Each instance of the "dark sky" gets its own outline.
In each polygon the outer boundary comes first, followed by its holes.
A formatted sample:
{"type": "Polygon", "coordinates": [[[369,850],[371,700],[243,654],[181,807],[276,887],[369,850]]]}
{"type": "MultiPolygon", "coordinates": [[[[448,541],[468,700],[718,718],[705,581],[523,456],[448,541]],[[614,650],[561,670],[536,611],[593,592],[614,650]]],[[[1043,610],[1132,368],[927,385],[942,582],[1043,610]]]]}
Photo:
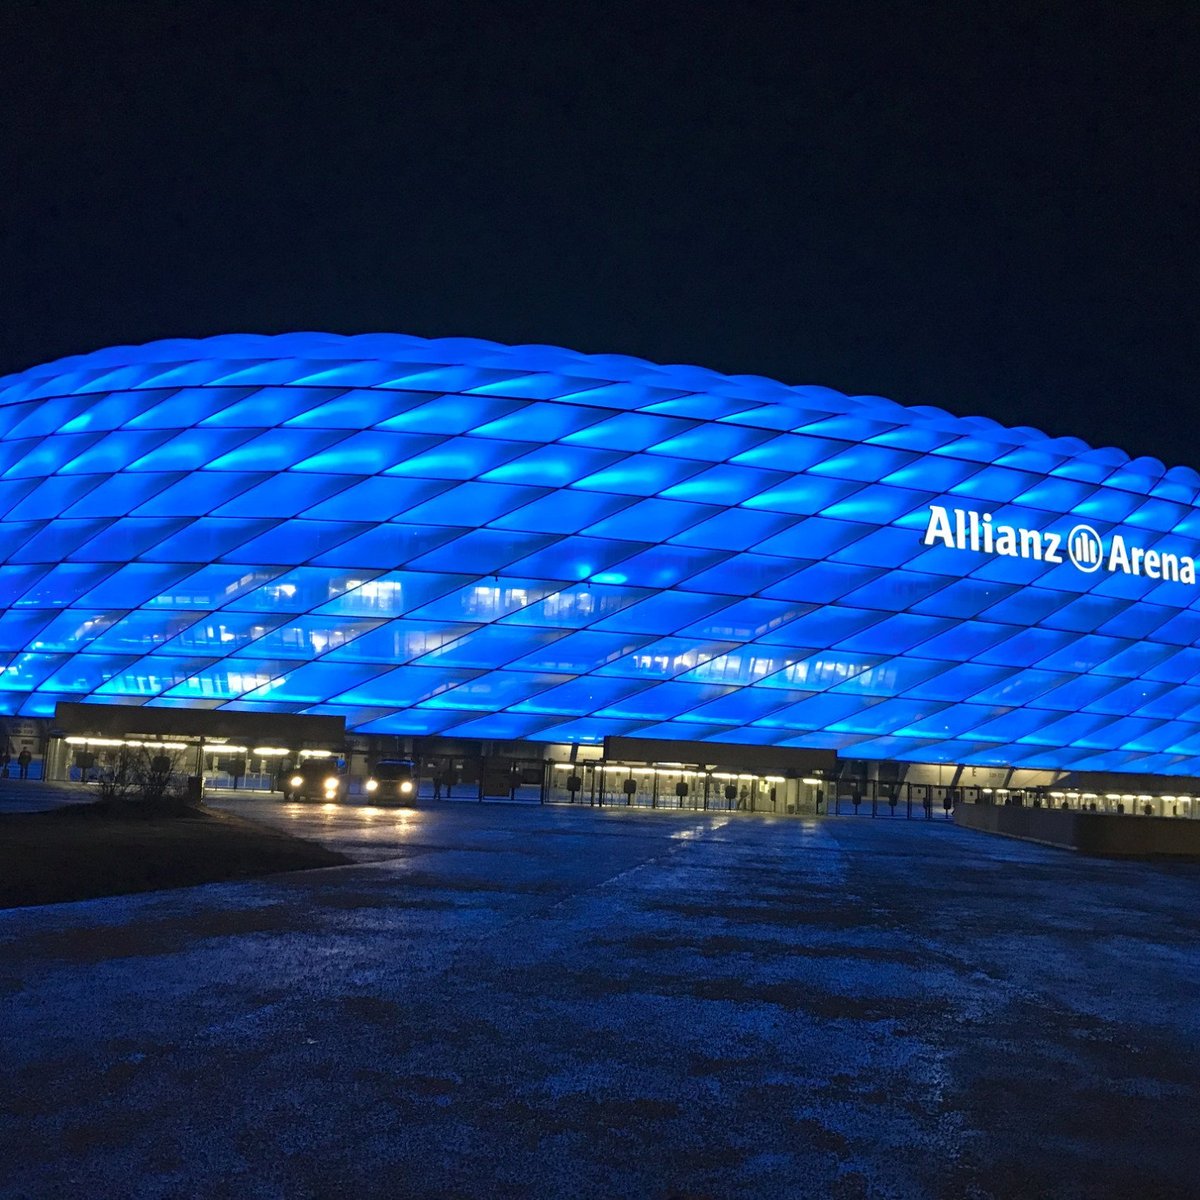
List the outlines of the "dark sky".
{"type": "Polygon", "coordinates": [[[79,3],[0,4],[0,373],[112,343],[243,330],[398,331],[552,343],[834,386],[1024,424],[1200,467],[1200,407],[1197,403],[1200,7],[1194,3],[686,3],[652,2],[388,3],[79,3]]]}

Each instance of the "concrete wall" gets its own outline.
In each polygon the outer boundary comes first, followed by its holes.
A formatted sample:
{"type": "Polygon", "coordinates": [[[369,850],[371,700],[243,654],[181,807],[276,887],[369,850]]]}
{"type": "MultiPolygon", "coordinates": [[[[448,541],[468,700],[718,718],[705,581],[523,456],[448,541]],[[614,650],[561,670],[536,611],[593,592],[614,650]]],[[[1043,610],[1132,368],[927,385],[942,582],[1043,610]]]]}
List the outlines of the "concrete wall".
{"type": "Polygon", "coordinates": [[[1200,820],[1077,812],[1073,810],[991,805],[961,804],[954,809],[954,821],[962,827],[1073,849],[1085,854],[1109,857],[1179,857],[1200,858],[1200,820]]]}

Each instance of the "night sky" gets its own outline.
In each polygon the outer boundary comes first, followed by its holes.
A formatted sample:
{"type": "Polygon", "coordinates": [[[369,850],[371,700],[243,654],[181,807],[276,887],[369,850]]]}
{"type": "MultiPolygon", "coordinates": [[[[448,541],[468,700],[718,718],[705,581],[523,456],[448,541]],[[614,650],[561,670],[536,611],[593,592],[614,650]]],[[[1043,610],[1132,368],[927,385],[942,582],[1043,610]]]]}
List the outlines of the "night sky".
{"type": "Polygon", "coordinates": [[[832,386],[1040,428],[1200,467],[1200,407],[1197,403],[1200,6],[1193,3],[888,4],[527,2],[517,3],[23,3],[0,6],[0,373],[110,344],[233,331],[396,331],[555,344],[832,386]]]}

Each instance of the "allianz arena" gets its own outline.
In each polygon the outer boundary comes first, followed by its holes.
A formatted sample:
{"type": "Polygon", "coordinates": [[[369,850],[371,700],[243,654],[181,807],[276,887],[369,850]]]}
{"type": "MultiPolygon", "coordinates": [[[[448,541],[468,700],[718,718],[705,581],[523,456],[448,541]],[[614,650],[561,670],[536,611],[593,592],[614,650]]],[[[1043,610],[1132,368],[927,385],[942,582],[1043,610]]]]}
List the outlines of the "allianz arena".
{"type": "Polygon", "coordinates": [[[845,759],[968,766],[1200,776],[1199,475],[1024,428],[825,389],[548,347],[387,335],[302,334],[166,341],[73,357],[0,380],[2,563],[0,567],[0,709],[12,720],[52,720],[61,703],[344,717],[352,735],[584,745],[619,738],[830,751],[845,759]]]}

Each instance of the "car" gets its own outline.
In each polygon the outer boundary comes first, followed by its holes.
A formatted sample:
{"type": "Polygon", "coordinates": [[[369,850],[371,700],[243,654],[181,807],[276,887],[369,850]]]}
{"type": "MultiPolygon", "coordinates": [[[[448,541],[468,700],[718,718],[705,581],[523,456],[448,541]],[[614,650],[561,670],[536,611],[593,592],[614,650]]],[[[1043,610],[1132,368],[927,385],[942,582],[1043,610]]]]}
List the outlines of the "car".
{"type": "Polygon", "coordinates": [[[402,802],[410,802],[416,799],[419,791],[419,771],[416,763],[410,759],[388,759],[378,761],[365,782],[365,792],[372,800],[379,801],[394,800],[402,802]]]}
{"type": "Polygon", "coordinates": [[[344,799],[348,789],[348,779],[339,769],[335,760],[327,758],[308,758],[284,774],[284,797],[289,800],[310,799],[321,799],[332,801],[344,799]]]}

